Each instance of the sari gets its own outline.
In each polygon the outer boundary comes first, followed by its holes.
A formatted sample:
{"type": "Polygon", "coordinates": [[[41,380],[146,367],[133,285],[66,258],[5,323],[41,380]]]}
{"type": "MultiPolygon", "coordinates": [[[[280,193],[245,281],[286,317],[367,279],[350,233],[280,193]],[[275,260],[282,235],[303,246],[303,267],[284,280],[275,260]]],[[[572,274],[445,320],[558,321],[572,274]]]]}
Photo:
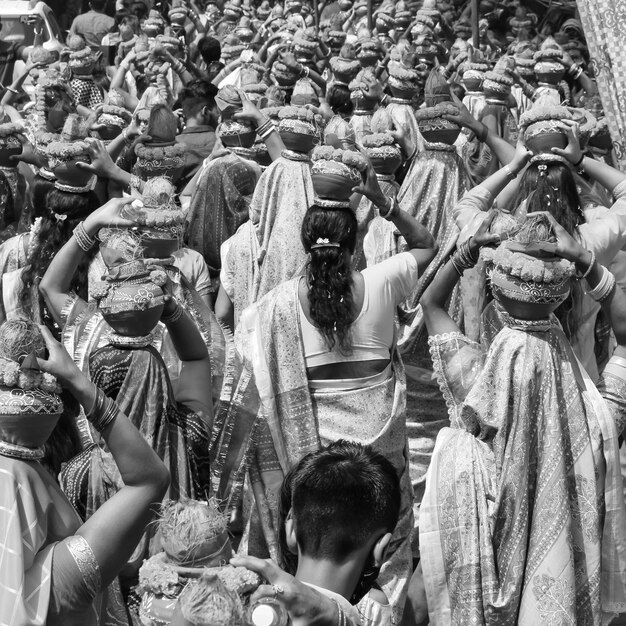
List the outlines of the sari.
{"type": "Polygon", "coordinates": [[[235,325],[244,309],[282,282],[291,278],[303,269],[307,259],[300,237],[301,224],[306,211],[315,201],[310,171],[310,162],[307,156],[284,149],[282,156],[271,164],[260,177],[250,205],[250,220],[244,223],[232,237],[223,244],[221,252],[222,272],[220,276],[223,287],[233,303],[235,311],[235,325]]]}
{"type": "Polygon", "coordinates": [[[257,182],[261,174],[260,166],[250,159],[244,158],[229,150],[224,150],[214,155],[212,159],[204,164],[191,199],[185,226],[184,242],[191,248],[202,254],[208,266],[212,277],[218,276],[221,265],[220,256],[220,249],[223,242],[234,234],[242,223],[248,220],[250,202],[257,182]]]}
{"type": "Polygon", "coordinates": [[[574,355],[556,319],[533,321],[515,320],[493,302],[485,309],[482,347],[458,332],[430,337],[429,342],[436,373],[449,409],[451,427],[442,429],[437,439],[420,514],[420,548],[431,624],[608,624],[612,617],[626,608],[626,519],[619,471],[617,433],[606,404],[574,355]]]}
{"type": "Polygon", "coordinates": [[[50,474],[36,461],[28,461],[0,456],[0,527],[3,539],[0,545],[0,624],[39,626],[96,626],[100,624],[119,626],[128,624],[120,594],[97,593],[93,602],[83,609],[59,611],[59,607],[73,606],[71,600],[76,597],[79,585],[75,569],[79,568],[90,593],[98,591],[92,583],[97,573],[90,559],[81,559],[66,540],[74,535],[82,522],[50,474]],[[71,549],[61,564],[60,546],[65,550],[71,549]]]}
{"type": "MultiPolygon", "coordinates": [[[[412,562],[410,547],[412,524],[412,494],[406,457],[405,400],[406,390],[402,363],[394,349],[391,377],[372,386],[349,391],[326,389],[309,390],[298,310],[298,278],[280,285],[243,313],[235,334],[235,344],[240,365],[228,380],[229,398],[224,397],[224,410],[217,413],[216,424],[221,431],[229,434],[223,447],[213,446],[212,465],[214,495],[234,508],[242,491],[244,477],[242,457],[246,456],[250,490],[254,496],[254,509],[243,513],[247,524],[239,551],[278,559],[277,497],[284,476],[296,462],[325,443],[344,438],[371,445],[394,465],[401,482],[402,496],[400,517],[377,582],[388,598],[393,614],[392,623],[398,623],[403,610],[412,562]]],[[[368,612],[366,595],[364,611],[368,612]]]]}

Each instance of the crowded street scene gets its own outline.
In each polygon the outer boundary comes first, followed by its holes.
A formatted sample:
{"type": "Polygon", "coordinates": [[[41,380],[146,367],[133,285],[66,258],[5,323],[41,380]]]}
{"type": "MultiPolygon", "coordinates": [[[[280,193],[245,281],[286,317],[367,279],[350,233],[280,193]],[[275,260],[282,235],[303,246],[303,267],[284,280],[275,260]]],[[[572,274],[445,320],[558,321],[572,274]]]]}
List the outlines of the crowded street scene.
{"type": "Polygon", "coordinates": [[[0,0],[0,626],[620,626],[626,619],[626,0],[0,0]]]}

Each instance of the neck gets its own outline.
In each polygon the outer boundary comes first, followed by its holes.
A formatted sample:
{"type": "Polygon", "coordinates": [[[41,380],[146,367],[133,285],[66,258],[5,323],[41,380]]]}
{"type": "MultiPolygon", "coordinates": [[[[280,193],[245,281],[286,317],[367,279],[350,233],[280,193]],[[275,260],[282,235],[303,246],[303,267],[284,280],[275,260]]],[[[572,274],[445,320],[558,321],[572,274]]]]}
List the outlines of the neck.
{"type": "Polygon", "coordinates": [[[364,559],[357,555],[341,565],[327,560],[319,560],[300,554],[298,561],[298,566],[295,578],[303,582],[314,585],[336,593],[349,600],[354,592],[362,573],[364,565],[364,559]]]}
{"type": "Polygon", "coordinates": [[[192,128],[200,126],[204,126],[208,125],[208,123],[205,118],[193,118],[186,120],[186,125],[188,128],[192,128]]]}

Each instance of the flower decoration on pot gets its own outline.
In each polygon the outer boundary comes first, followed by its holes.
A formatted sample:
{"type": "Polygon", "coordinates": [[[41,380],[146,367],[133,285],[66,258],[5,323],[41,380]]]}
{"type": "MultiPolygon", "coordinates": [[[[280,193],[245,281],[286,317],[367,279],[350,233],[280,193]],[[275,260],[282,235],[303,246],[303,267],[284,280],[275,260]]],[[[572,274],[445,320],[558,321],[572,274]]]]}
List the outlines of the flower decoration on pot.
{"type": "Polygon", "coordinates": [[[74,76],[91,76],[95,63],[95,57],[90,47],[88,47],[84,39],[77,35],[71,35],[68,39],[68,46],[70,49],[68,66],[74,76]]]}
{"type": "Polygon", "coordinates": [[[181,41],[171,33],[170,29],[166,28],[163,34],[156,36],[156,43],[174,55],[180,52],[181,48],[181,41]]]}
{"type": "Polygon", "coordinates": [[[535,68],[534,53],[531,47],[515,54],[514,58],[517,70],[521,77],[528,81],[534,81],[535,77],[535,73],[534,68],[535,68]]]}
{"type": "Polygon", "coordinates": [[[70,114],[67,118],[61,134],[59,140],[49,143],[46,150],[50,169],[57,179],[55,185],[60,190],[75,193],[81,193],[91,190],[97,180],[96,176],[78,167],[76,163],[83,162],[90,163],[90,147],[84,140],[87,135],[88,129],[84,120],[78,114],[70,114]]]}
{"type": "Polygon", "coordinates": [[[327,124],[324,130],[324,144],[336,147],[340,147],[344,149],[353,149],[356,144],[356,138],[354,129],[348,122],[339,116],[334,116],[327,124]]]}
{"type": "Polygon", "coordinates": [[[150,10],[148,18],[143,23],[141,27],[143,33],[150,38],[154,38],[158,35],[163,34],[166,24],[160,14],[157,10],[150,10]]]}
{"type": "Polygon", "coordinates": [[[242,41],[235,35],[232,34],[225,37],[222,46],[222,59],[226,64],[239,57],[239,56],[246,48],[242,41]]]}
{"type": "Polygon", "coordinates": [[[333,53],[336,55],[345,44],[347,37],[347,33],[342,28],[342,15],[340,12],[339,19],[333,19],[327,33],[327,44],[333,53]]]}
{"type": "Polygon", "coordinates": [[[420,77],[417,71],[403,67],[399,64],[390,64],[388,84],[391,91],[394,97],[405,100],[410,100],[415,97],[419,89],[420,83],[420,77]]]}
{"type": "Polygon", "coordinates": [[[376,173],[380,175],[387,176],[393,175],[402,164],[403,160],[401,150],[395,139],[391,133],[385,132],[383,133],[375,133],[365,136],[362,141],[363,148],[369,158],[376,173]]]}
{"type": "Polygon", "coordinates": [[[307,61],[311,60],[314,56],[319,44],[315,28],[307,28],[296,31],[293,41],[293,46],[295,55],[298,60],[307,61]]]}
{"type": "Polygon", "coordinates": [[[0,124],[0,168],[14,168],[15,164],[9,157],[19,155],[22,151],[22,138],[24,130],[24,125],[20,122],[12,122],[6,117],[0,124]]]}
{"type": "Polygon", "coordinates": [[[386,34],[395,27],[395,22],[394,16],[395,12],[393,7],[388,7],[385,12],[381,10],[376,16],[375,23],[376,32],[379,34],[386,34]]]}
{"type": "Polygon", "coordinates": [[[282,108],[279,114],[279,119],[278,130],[285,146],[289,150],[300,153],[309,153],[318,142],[319,138],[318,130],[314,114],[310,109],[293,106],[287,106],[282,108]]]}
{"type": "Polygon", "coordinates": [[[299,74],[293,69],[289,67],[279,60],[276,60],[272,66],[271,75],[276,84],[285,89],[293,88],[296,82],[299,78],[299,74]]]}
{"type": "MultiPolygon", "coordinates": [[[[234,567],[228,564],[233,552],[228,532],[228,516],[224,514],[214,498],[204,502],[183,498],[176,501],[167,501],[162,505],[158,523],[158,532],[164,550],[145,561],[139,572],[139,592],[142,597],[140,614],[144,623],[154,623],[155,619],[162,623],[174,623],[178,599],[185,589],[191,588],[205,576],[215,577],[219,582],[222,595],[227,592],[232,604],[241,608],[248,605],[251,593],[258,587],[261,581],[258,575],[244,568],[234,567]]],[[[216,601],[206,590],[202,595],[204,600],[211,599],[211,604],[219,608],[224,604],[216,601]]],[[[219,621],[214,623],[234,624],[229,613],[226,621],[219,621]]],[[[183,595],[180,603],[185,606],[187,598],[183,595]]],[[[197,606],[201,599],[191,603],[197,606]]]]}
{"type": "Polygon", "coordinates": [[[493,70],[485,73],[483,84],[483,91],[486,97],[496,100],[505,101],[510,92],[514,82],[512,78],[506,74],[493,70]]]}
{"type": "Polygon", "coordinates": [[[122,215],[136,224],[140,240],[139,244],[144,258],[152,258],[164,259],[168,258],[179,248],[183,230],[184,214],[181,208],[175,200],[176,191],[174,186],[168,179],[161,177],[150,178],[145,184],[141,199],[123,208],[122,215]]]}
{"type": "Polygon", "coordinates": [[[103,140],[111,140],[118,136],[131,120],[131,115],[124,105],[125,104],[123,96],[119,91],[112,89],[108,95],[108,103],[102,106],[102,107],[96,123],[105,126],[98,131],[103,140]]]}
{"type": "Polygon", "coordinates": [[[457,106],[450,102],[445,102],[432,107],[421,109],[416,112],[416,117],[420,132],[426,142],[430,144],[442,144],[450,146],[454,144],[460,133],[461,129],[457,123],[448,120],[443,116],[448,115],[457,115],[459,112],[457,106]]]}
{"type": "Polygon", "coordinates": [[[412,16],[411,12],[407,9],[406,5],[403,1],[399,1],[396,5],[394,20],[394,28],[405,30],[411,22],[412,16]]]}
{"type": "Polygon", "coordinates": [[[589,146],[602,152],[611,150],[613,146],[608,125],[606,118],[602,118],[597,121],[589,140],[589,146]]]}
{"type": "Polygon", "coordinates": [[[535,65],[534,69],[538,82],[545,83],[551,85],[558,85],[567,70],[563,60],[563,51],[554,40],[549,38],[542,45],[540,49],[534,54],[535,65]]]}
{"type": "Polygon", "coordinates": [[[256,104],[264,97],[267,91],[268,86],[264,83],[253,83],[249,82],[251,83],[242,84],[242,89],[246,94],[250,101],[256,104]]]}
{"type": "Polygon", "coordinates": [[[341,48],[339,55],[330,59],[330,66],[336,81],[347,86],[357,75],[361,69],[361,65],[356,56],[356,52],[353,45],[347,44],[341,48]]]}
{"type": "Polygon", "coordinates": [[[254,31],[252,30],[251,23],[250,19],[246,17],[242,17],[234,31],[234,34],[245,44],[249,44],[252,40],[254,36],[254,31]]]}
{"type": "Polygon", "coordinates": [[[223,14],[224,18],[228,21],[234,22],[238,21],[241,17],[243,12],[241,6],[232,2],[227,2],[224,6],[223,14]]]}
{"type": "Polygon", "coordinates": [[[168,18],[171,24],[176,25],[180,27],[184,26],[188,16],[189,12],[187,8],[183,6],[177,6],[168,11],[168,18]]]}
{"type": "Polygon", "coordinates": [[[570,120],[574,117],[565,107],[550,105],[535,104],[531,109],[522,114],[519,124],[527,148],[535,154],[540,154],[544,153],[551,154],[553,147],[565,148],[568,140],[559,127],[563,119],[570,120]]]}
{"type": "Polygon", "coordinates": [[[431,19],[436,24],[438,23],[441,17],[441,13],[438,8],[438,4],[437,0],[424,0],[421,8],[417,11],[417,15],[418,19],[422,17],[427,17],[431,19]]]}
{"type": "Polygon", "coordinates": [[[451,102],[451,96],[450,87],[441,72],[434,68],[429,74],[424,87],[424,95],[426,107],[433,107],[444,102],[451,102]]]}
{"type": "Polygon", "coordinates": [[[316,198],[316,203],[330,208],[345,207],[349,206],[349,199],[352,194],[352,188],[361,183],[363,173],[368,167],[367,161],[360,153],[329,146],[319,146],[312,152],[312,162],[311,175],[316,198]]]}
{"type": "Polygon", "coordinates": [[[256,132],[254,127],[249,122],[232,119],[228,119],[221,122],[216,129],[216,133],[220,139],[224,146],[231,148],[243,148],[248,149],[252,147],[256,139],[256,132]]]}

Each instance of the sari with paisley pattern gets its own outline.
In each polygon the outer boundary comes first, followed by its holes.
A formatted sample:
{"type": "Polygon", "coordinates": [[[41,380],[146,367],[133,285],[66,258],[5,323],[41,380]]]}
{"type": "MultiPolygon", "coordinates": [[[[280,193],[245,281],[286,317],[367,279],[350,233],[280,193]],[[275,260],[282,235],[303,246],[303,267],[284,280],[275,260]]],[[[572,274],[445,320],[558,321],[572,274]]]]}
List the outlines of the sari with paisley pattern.
{"type": "MultiPolygon", "coordinates": [[[[400,519],[394,532],[386,561],[381,568],[378,583],[389,600],[393,614],[392,623],[398,623],[403,610],[411,567],[412,493],[407,464],[405,417],[406,389],[402,364],[394,349],[391,377],[370,387],[347,391],[309,389],[298,311],[298,278],[280,285],[243,313],[235,334],[235,342],[239,364],[224,381],[229,393],[223,397],[223,410],[217,411],[214,431],[220,430],[220,445],[213,445],[211,458],[214,495],[236,508],[242,490],[247,456],[248,486],[255,498],[249,511],[244,507],[246,526],[239,550],[258,556],[278,559],[277,497],[284,475],[298,460],[321,445],[342,438],[369,444],[392,462],[401,480],[402,496],[400,519]]],[[[362,610],[371,615],[373,603],[367,595],[362,610]]]]}
{"type": "Polygon", "coordinates": [[[435,370],[450,412],[451,427],[442,429],[436,443],[420,514],[420,549],[431,624],[608,624],[613,615],[626,610],[626,521],[618,459],[618,445],[615,424],[605,402],[576,358],[555,318],[530,322],[512,318],[494,301],[485,310],[482,346],[457,332],[429,337],[435,370]]]}

